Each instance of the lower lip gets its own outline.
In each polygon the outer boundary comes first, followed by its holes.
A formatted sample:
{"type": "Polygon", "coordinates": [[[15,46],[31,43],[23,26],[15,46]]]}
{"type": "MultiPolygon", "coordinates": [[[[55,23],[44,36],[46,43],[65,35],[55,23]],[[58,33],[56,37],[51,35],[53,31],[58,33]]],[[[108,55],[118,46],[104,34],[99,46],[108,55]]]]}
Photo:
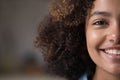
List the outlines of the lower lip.
{"type": "Polygon", "coordinates": [[[107,58],[107,59],[112,61],[115,62],[120,62],[120,55],[108,54],[102,51],[101,50],[103,57],[107,58]]]}

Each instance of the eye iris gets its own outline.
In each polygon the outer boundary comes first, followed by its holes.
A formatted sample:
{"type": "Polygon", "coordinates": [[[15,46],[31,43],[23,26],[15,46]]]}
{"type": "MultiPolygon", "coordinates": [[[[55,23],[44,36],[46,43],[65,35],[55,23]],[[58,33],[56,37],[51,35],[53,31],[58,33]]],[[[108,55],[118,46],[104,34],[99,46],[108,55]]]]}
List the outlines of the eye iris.
{"type": "Polygon", "coordinates": [[[107,24],[103,21],[99,21],[95,24],[100,25],[102,25],[107,24]]]}

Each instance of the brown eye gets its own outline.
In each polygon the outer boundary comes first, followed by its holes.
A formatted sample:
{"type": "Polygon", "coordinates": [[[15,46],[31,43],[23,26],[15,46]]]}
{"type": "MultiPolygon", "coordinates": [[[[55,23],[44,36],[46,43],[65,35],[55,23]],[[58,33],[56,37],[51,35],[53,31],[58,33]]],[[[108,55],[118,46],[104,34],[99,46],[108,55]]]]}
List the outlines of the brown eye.
{"type": "Polygon", "coordinates": [[[103,20],[100,20],[95,22],[94,21],[93,25],[108,25],[108,23],[107,22],[103,20]]]}

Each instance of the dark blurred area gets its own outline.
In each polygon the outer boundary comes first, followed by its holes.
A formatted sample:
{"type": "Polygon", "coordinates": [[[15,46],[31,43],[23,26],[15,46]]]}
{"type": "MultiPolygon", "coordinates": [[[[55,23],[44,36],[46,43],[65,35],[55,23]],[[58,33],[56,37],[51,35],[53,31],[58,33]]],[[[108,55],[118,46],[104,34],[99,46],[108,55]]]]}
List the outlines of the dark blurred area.
{"type": "MultiPolygon", "coordinates": [[[[39,51],[34,46],[34,42],[37,30],[37,28],[40,22],[48,13],[48,6],[49,0],[0,0],[0,77],[1,75],[0,80],[2,80],[1,77],[4,76],[8,76],[19,75],[17,76],[24,75],[34,76],[38,75],[42,75],[46,74],[46,66],[42,56],[39,51]]],[[[40,80],[45,80],[43,79],[42,79],[40,80]]],[[[8,80],[10,80],[9,78],[8,80]]],[[[53,78],[52,80],[54,80],[53,78]]],[[[58,80],[57,78],[56,80],[58,80]]]]}

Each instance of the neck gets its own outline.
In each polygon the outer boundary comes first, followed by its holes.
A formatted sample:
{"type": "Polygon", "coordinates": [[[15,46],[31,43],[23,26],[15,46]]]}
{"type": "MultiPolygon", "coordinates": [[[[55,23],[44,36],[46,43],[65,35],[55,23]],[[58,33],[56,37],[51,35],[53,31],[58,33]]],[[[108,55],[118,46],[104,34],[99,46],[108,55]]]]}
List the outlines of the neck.
{"type": "Polygon", "coordinates": [[[120,75],[115,75],[105,71],[106,70],[102,70],[102,69],[97,67],[95,73],[93,77],[93,80],[120,80],[120,75]]]}

